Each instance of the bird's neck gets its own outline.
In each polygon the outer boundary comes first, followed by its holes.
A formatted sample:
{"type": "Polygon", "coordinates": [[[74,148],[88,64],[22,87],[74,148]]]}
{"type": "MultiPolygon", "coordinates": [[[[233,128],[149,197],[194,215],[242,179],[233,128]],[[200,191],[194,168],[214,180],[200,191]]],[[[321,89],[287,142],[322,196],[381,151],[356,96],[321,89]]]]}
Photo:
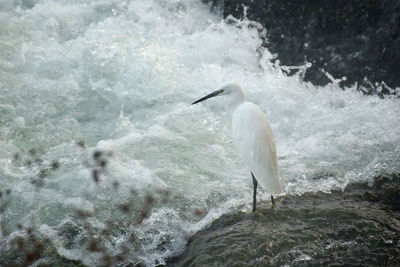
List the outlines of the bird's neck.
{"type": "Polygon", "coordinates": [[[229,95],[229,96],[227,99],[227,111],[232,115],[236,108],[244,102],[244,95],[243,91],[240,86],[236,85],[229,88],[231,89],[229,95]]]}
{"type": "Polygon", "coordinates": [[[242,94],[242,97],[238,98],[232,98],[228,101],[227,105],[227,109],[229,115],[230,113],[232,117],[233,113],[239,105],[240,105],[244,102],[244,98],[242,94]]]}

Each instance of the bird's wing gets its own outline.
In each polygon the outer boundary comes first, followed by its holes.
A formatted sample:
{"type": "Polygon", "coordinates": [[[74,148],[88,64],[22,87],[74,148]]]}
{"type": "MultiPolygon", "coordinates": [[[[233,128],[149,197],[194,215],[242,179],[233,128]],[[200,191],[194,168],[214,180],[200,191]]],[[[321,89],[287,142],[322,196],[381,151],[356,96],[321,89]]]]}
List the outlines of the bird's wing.
{"type": "Polygon", "coordinates": [[[232,125],[233,135],[237,146],[242,156],[249,168],[263,188],[265,190],[271,193],[281,193],[281,188],[276,154],[276,150],[272,131],[266,117],[259,108],[259,107],[249,102],[245,102],[236,109],[232,117],[232,125]]]}

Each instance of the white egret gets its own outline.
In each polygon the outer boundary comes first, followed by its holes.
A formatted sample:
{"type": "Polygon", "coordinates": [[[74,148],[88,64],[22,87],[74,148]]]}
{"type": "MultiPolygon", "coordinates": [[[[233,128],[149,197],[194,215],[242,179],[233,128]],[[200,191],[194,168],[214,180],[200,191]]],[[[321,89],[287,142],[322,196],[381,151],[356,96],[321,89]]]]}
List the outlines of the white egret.
{"type": "Polygon", "coordinates": [[[203,97],[192,103],[192,105],[200,102],[212,97],[220,96],[224,95],[228,97],[228,110],[231,114],[233,137],[242,157],[247,164],[252,176],[254,188],[253,195],[253,213],[256,209],[256,200],[257,184],[260,183],[263,189],[271,194],[272,205],[274,205],[274,199],[272,194],[277,194],[281,193],[281,187],[279,175],[275,143],[272,131],[266,116],[256,104],[244,100],[244,93],[240,86],[234,83],[227,83],[222,85],[219,89],[203,97]]]}

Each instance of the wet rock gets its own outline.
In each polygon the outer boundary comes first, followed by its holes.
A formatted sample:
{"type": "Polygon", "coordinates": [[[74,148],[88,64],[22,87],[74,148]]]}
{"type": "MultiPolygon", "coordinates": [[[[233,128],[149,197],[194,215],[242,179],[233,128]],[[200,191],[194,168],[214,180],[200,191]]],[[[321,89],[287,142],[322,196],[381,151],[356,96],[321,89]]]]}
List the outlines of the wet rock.
{"type": "Polygon", "coordinates": [[[363,184],[353,184],[344,191],[336,191],[329,193],[307,193],[300,196],[286,196],[277,200],[278,208],[274,210],[270,208],[270,203],[260,203],[258,212],[254,213],[237,212],[224,215],[215,221],[206,229],[197,233],[191,238],[184,252],[180,255],[169,260],[169,266],[268,266],[272,265],[309,266],[345,265],[358,266],[374,265],[383,266],[395,266],[400,256],[400,214],[397,204],[400,185],[400,175],[376,177],[373,187],[363,184]]]}

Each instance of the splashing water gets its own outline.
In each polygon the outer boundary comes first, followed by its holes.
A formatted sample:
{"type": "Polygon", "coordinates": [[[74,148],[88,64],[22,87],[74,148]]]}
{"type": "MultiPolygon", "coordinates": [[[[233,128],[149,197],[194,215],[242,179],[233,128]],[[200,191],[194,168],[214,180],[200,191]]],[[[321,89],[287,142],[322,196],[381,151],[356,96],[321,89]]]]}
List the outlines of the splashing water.
{"type": "MultiPolygon", "coordinates": [[[[167,257],[182,251],[189,236],[232,209],[248,209],[251,203],[252,182],[245,164],[239,157],[230,135],[229,122],[219,101],[210,101],[203,105],[191,107],[189,103],[227,81],[235,81],[243,86],[247,98],[260,106],[268,116],[275,135],[284,194],[299,194],[312,191],[329,191],[382,174],[400,172],[400,104],[397,98],[380,99],[374,96],[365,96],[351,88],[344,91],[334,84],[321,88],[302,82],[299,76],[288,77],[269,62],[273,55],[261,47],[262,41],[256,28],[246,26],[248,22],[233,24],[224,22],[199,1],[163,0],[135,1],[49,1],[31,0],[18,5],[8,0],[0,8],[0,190],[11,190],[2,219],[3,239],[11,240],[23,234],[18,224],[25,228],[35,226],[41,235],[49,239],[59,255],[68,259],[81,261],[87,265],[95,265],[101,260],[98,253],[87,253],[87,224],[91,226],[92,236],[98,236],[112,222],[116,223],[104,244],[112,256],[129,248],[125,262],[142,262],[147,265],[163,264],[167,257]],[[134,211],[127,214],[116,208],[128,202],[134,211]],[[77,210],[92,215],[88,218],[77,215],[77,210]]],[[[8,251],[8,245],[0,245],[0,251],[8,251]]]]}

